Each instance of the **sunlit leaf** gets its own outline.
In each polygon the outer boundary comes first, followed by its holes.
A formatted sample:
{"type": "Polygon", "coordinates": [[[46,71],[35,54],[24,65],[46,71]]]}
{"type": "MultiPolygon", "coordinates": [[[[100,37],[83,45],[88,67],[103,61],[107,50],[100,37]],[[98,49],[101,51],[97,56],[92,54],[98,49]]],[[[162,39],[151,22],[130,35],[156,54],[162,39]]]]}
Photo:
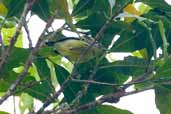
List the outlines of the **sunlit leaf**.
{"type": "Polygon", "coordinates": [[[137,57],[141,58],[148,59],[148,54],[146,49],[141,49],[141,50],[133,52],[132,54],[137,57]]]}
{"type": "Polygon", "coordinates": [[[164,10],[171,11],[171,9],[170,5],[165,2],[165,0],[159,0],[156,2],[157,1],[147,0],[135,0],[138,2],[142,2],[148,5],[153,8],[158,8],[164,10]]]}
{"type": "MultiPolygon", "coordinates": [[[[140,16],[141,13],[135,8],[134,4],[129,4],[124,8],[124,12],[125,12],[135,15],[140,16]]],[[[129,23],[134,21],[136,19],[133,17],[129,17],[131,18],[127,17],[126,16],[125,21],[129,23]]]]}
{"type": "Polygon", "coordinates": [[[2,111],[0,111],[0,114],[10,114],[10,113],[2,111]]]}
{"type": "Polygon", "coordinates": [[[23,113],[28,109],[31,113],[33,110],[33,106],[34,102],[33,101],[33,97],[32,97],[25,93],[22,93],[20,97],[19,105],[21,114],[25,114],[23,113]]]}
{"type": "MultiPolygon", "coordinates": [[[[16,28],[2,28],[2,32],[4,45],[7,45],[7,47],[10,43],[11,38],[13,37],[16,31],[16,28]]],[[[23,46],[23,36],[22,32],[21,32],[17,39],[17,41],[15,45],[17,47],[18,47],[22,48],[23,46]]]]}

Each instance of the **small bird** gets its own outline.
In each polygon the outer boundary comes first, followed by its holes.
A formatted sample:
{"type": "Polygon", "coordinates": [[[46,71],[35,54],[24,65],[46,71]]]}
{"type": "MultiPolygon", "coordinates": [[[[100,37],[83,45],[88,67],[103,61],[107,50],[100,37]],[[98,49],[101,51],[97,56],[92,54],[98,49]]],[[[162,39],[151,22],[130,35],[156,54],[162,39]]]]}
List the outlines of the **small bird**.
{"type": "Polygon", "coordinates": [[[45,43],[49,46],[54,46],[54,51],[69,59],[69,60],[73,62],[77,62],[82,63],[99,56],[104,52],[104,48],[100,44],[96,42],[92,47],[90,45],[92,44],[94,40],[93,40],[89,38],[84,38],[68,37],[64,37],[59,40],[55,41],[50,41],[45,43]],[[90,47],[92,48],[88,49],[89,45],[90,47]],[[89,50],[86,50],[87,49],[89,50]]]}

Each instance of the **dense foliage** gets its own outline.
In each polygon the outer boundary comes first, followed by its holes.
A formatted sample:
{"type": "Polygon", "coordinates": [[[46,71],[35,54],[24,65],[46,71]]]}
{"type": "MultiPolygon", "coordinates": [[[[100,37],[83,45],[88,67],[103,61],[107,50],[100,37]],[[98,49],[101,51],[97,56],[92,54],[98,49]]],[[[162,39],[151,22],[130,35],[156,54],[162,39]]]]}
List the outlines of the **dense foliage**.
{"type": "Polygon", "coordinates": [[[1,53],[0,62],[0,105],[10,96],[14,95],[20,97],[20,106],[21,114],[25,112],[26,109],[33,113],[48,113],[67,114],[75,113],[84,114],[133,114],[126,110],[119,109],[113,106],[103,104],[104,102],[113,103],[117,103],[121,97],[144,91],[154,88],[156,97],[155,99],[157,108],[160,110],[161,114],[171,114],[170,106],[171,106],[171,59],[170,55],[171,51],[171,6],[167,4],[164,0],[67,0],[0,0],[0,40],[1,46],[0,55],[1,53]],[[63,30],[75,32],[80,37],[90,37],[94,38],[94,42],[100,43],[106,50],[102,56],[95,58],[83,63],[67,62],[63,60],[61,55],[54,53],[52,48],[44,44],[46,41],[59,39],[65,36],[63,30]],[[27,25],[32,15],[37,15],[48,24],[38,39],[37,45],[33,46],[28,27],[27,25]],[[122,60],[111,59],[106,57],[107,54],[115,53],[118,52],[129,52],[131,56],[126,57],[122,60]],[[53,31],[49,29],[54,19],[61,19],[65,20],[65,24],[59,29],[53,31]],[[29,48],[24,48],[22,27],[24,27],[29,41],[29,48]],[[43,102],[43,107],[37,112],[34,109],[34,99],[37,99],[43,102]],[[124,91],[133,84],[136,90],[129,92],[124,91]],[[54,110],[44,111],[44,109],[51,104],[54,104],[52,108],[54,110]],[[130,82],[124,83],[131,77],[133,78],[130,82]],[[64,96],[61,100],[59,97],[62,92],[64,96]],[[115,36],[120,36],[117,40],[115,36]],[[158,54],[159,50],[161,50],[161,54],[158,54]],[[60,89],[55,89],[60,86],[60,89]],[[112,43],[114,39],[116,41],[112,43]]]}

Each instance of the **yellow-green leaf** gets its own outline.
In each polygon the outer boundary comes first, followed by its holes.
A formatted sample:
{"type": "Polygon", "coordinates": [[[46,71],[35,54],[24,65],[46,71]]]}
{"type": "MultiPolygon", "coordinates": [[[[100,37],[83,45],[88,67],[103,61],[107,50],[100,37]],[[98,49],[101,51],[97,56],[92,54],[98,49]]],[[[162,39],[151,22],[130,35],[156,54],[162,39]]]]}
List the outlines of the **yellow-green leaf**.
{"type": "MultiPolygon", "coordinates": [[[[4,45],[9,45],[10,43],[11,38],[12,38],[16,31],[16,30],[15,26],[14,28],[2,28],[3,41],[4,45]]],[[[22,48],[23,47],[22,34],[21,32],[20,35],[18,37],[17,41],[15,45],[15,47],[21,47],[22,48]]]]}
{"type": "Polygon", "coordinates": [[[0,3],[0,16],[6,16],[8,12],[8,10],[6,6],[2,3],[0,3]]]}
{"type": "Polygon", "coordinates": [[[147,59],[148,57],[147,49],[143,48],[145,49],[137,50],[139,51],[134,51],[132,54],[137,57],[147,59]]]}
{"type": "MultiPolygon", "coordinates": [[[[124,8],[124,12],[128,12],[127,13],[139,16],[142,14],[135,8],[134,4],[129,4],[124,8]]],[[[133,22],[136,18],[134,17],[125,17],[125,21],[129,23],[133,22]]]]}

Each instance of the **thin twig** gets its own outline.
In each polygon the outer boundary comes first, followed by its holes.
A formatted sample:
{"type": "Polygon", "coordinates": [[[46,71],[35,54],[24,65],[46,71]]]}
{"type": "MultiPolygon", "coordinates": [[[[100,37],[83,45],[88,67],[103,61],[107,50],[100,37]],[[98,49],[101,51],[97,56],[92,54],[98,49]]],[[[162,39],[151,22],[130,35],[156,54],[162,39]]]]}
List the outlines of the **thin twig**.
{"type": "Polygon", "coordinates": [[[3,38],[1,32],[6,20],[7,19],[4,19],[1,24],[0,29],[0,38],[1,52],[1,56],[0,61],[6,61],[2,59],[5,59],[4,55],[5,49],[5,47],[3,42],[3,38]]]}
{"type": "Polygon", "coordinates": [[[84,83],[93,84],[100,85],[113,86],[120,86],[120,84],[114,84],[110,83],[102,82],[91,80],[82,80],[76,79],[72,79],[71,81],[79,83],[84,83]]]}
{"type": "Polygon", "coordinates": [[[33,46],[30,34],[27,23],[25,20],[24,24],[24,28],[27,34],[27,38],[29,42],[29,48],[31,49],[33,46]]]}
{"type": "Polygon", "coordinates": [[[134,84],[142,83],[150,80],[153,76],[152,72],[153,74],[153,69],[151,69],[149,70],[143,74],[139,76],[137,76],[137,77],[126,84],[125,85],[124,84],[122,88],[125,89],[134,84]]]}

